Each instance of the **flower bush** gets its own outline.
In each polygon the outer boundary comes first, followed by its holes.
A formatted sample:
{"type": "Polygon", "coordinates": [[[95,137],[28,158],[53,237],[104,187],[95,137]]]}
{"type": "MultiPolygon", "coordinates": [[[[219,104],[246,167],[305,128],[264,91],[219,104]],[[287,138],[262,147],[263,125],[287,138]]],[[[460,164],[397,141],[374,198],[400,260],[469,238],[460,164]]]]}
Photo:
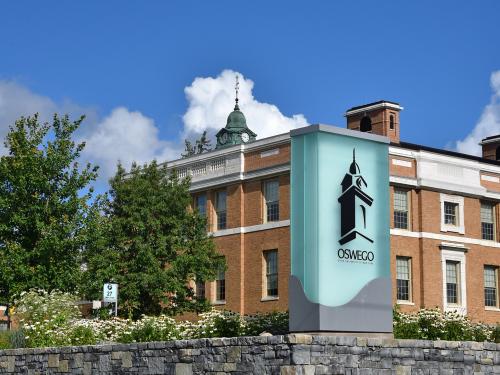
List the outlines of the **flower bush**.
{"type": "MultiPolygon", "coordinates": [[[[82,319],[81,314],[76,304],[77,297],[71,294],[54,291],[49,293],[42,290],[31,290],[20,295],[15,304],[15,316],[22,328],[15,332],[16,342],[10,341],[10,347],[36,347],[82,345],[88,345],[111,342],[119,342],[124,343],[218,337],[230,337],[248,335],[257,335],[265,331],[274,334],[288,333],[288,312],[279,312],[249,316],[242,316],[237,313],[213,309],[205,313],[200,314],[198,321],[177,321],[167,315],[153,316],[143,316],[138,320],[134,321],[129,319],[115,318],[107,319],[82,319]]],[[[8,339],[4,338],[2,346],[7,346],[8,339]]]]}
{"type": "MultiPolygon", "coordinates": [[[[77,298],[71,294],[54,291],[49,293],[41,290],[32,290],[21,295],[16,302],[14,314],[20,325],[20,330],[0,335],[0,348],[13,347],[30,347],[86,345],[114,342],[125,343],[219,337],[252,336],[265,332],[276,335],[288,333],[288,312],[279,312],[242,316],[237,313],[213,309],[199,315],[198,321],[178,321],[166,315],[154,316],[143,316],[137,320],[117,318],[105,319],[82,319],[76,303],[77,298]]],[[[394,334],[396,338],[439,340],[500,341],[500,326],[491,326],[480,323],[472,323],[467,317],[455,312],[443,312],[437,309],[424,309],[412,314],[406,314],[394,309],[394,334]]]]}
{"type": "Polygon", "coordinates": [[[442,312],[439,308],[433,309],[422,309],[414,314],[408,314],[402,313],[395,309],[393,322],[395,338],[410,339],[444,340],[457,341],[496,341],[500,338],[497,333],[498,328],[481,323],[473,323],[465,316],[456,312],[448,311],[442,312]]]}

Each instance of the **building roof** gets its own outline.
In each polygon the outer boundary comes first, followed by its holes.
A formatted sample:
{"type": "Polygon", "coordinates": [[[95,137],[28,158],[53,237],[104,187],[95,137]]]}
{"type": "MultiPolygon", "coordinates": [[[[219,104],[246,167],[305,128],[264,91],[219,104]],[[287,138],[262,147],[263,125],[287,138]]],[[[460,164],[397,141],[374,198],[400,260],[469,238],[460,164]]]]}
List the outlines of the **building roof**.
{"type": "Polygon", "coordinates": [[[415,150],[420,150],[451,156],[458,157],[466,159],[494,165],[500,166],[500,161],[482,158],[482,157],[457,152],[448,150],[441,149],[405,142],[398,142],[400,143],[391,142],[391,147],[398,147],[410,149],[415,150]]]}
{"type": "Polygon", "coordinates": [[[383,108],[391,108],[398,111],[402,110],[403,108],[400,104],[395,102],[384,100],[374,102],[370,103],[359,106],[353,107],[347,110],[345,114],[345,116],[363,112],[376,109],[383,108]]]}
{"type": "Polygon", "coordinates": [[[490,136],[483,139],[482,140],[479,144],[480,145],[489,144],[487,143],[492,143],[500,141],[500,135],[498,134],[496,135],[490,136]]]}

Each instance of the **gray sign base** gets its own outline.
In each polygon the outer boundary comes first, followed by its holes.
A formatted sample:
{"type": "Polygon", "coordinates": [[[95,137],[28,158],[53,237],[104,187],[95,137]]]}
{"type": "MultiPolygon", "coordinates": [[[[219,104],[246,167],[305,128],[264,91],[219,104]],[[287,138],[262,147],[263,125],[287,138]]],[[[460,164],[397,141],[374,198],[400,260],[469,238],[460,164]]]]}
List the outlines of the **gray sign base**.
{"type": "Polygon", "coordinates": [[[371,334],[387,334],[392,335],[393,329],[392,294],[391,278],[377,278],[365,285],[354,298],[344,305],[333,307],[311,302],[304,293],[300,280],[294,276],[290,276],[289,283],[289,326],[290,332],[300,333],[323,332],[337,335],[349,333],[356,336],[371,334]]]}

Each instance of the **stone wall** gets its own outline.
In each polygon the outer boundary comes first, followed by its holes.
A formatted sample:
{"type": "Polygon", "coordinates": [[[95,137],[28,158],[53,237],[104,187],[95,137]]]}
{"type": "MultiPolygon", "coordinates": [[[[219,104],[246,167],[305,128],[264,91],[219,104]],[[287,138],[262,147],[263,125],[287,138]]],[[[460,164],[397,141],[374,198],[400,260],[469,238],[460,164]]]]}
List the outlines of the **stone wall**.
{"type": "Polygon", "coordinates": [[[0,374],[166,374],[184,375],[191,374],[344,374],[474,374],[500,374],[500,344],[488,343],[408,340],[390,340],[336,336],[287,335],[279,336],[188,340],[182,341],[57,348],[0,350],[0,374]]]}

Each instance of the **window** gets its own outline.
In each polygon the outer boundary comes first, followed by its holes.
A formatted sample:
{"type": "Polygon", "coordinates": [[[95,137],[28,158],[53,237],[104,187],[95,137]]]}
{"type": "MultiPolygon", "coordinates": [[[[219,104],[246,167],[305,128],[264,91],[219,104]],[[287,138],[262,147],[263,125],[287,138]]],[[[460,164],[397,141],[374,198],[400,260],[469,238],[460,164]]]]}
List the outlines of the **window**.
{"type": "Polygon", "coordinates": [[[195,197],[195,208],[198,212],[200,216],[206,216],[206,201],[207,203],[206,195],[204,194],[200,194],[195,197]]]}
{"type": "Polygon", "coordinates": [[[220,191],[216,193],[216,214],[217,218],[216,225],[216,230],[219,230],[226,229],[227,225],[226,218],[226,200],[227,196],[226,191],[220,191]]]}
{"type": "Polygon", "coordinates": [[[460,282],[459,278],[460,270],[460,262],[455,261],[451,261],[447,260],[446,263],[446,298],[448,304],[460,304],[460,282]]]}
{"type": "Polygon", "coordinates": [[[279,221],[279,180],[272,180],[270,181],[265,181],[263,185],[264,199],[264,208],[265,212],[264,217],[266,222],[279,221]]]}
{"type": "Polygon", "coordinates": [[[224,268],[222,268],[218,270],[216,277],[216,286],[215,290],[216,294],[216,302],[224,302],[226,297],[225,290],[225,272],[224,268]]]}
{"type": "Polygon", "coordinates": [[[407,257],[396,257],[397,297],[397,301],[411,301],[411,258],[407,257]]]}
{"type": "Polygon", "coordinates": [[[494,240],[495,238],[494,212],[494,206],[490,203],[485,202],[481,202],[481,227],[482,239],[489,240],[494,240]]]}
{"type": "Polygon", "coordinates": [[[495,156],[495,160],[500,160],[500,147],[499,145],[496,149],[495,156]]]}
{"type": "Polygon", "coordinates": [[[197,279],[196,278],[195,287],[195,294],[196,298],[200,299],[204,299],[206,296],[205,282],[201,280],[197,279]]]}
{"type": "Polygon", "coordinates": [[[441,212],[441,232],[457,232],[463,234],[465,233],[464,218],[464,198],[460,196],[443,194],[440,194],[441,212]]]}
{"type": "Polygon", "coordinates": [[[457,226],[458,218],[458,203],[444,202],[444,215],[445,223],[446,225],[450,225],[457,226]]]}
{"type": "Polygon", "coordinates": [[[389,118],[390,120],[390,128],[391,130],[394,129],[394,115],[391,114],[389,118]]]}
{"type": "Polygon", "coordinates": [[[360,126],[360,131],[363,132],[368,132],[372,130],[372,124],[371,119],[367,116],[366,115],[361,119],[360,126]]]}
{"type": "Polygon", "coordinates": [[[266,275],[265,284],[266,292],[265,297],[278,297],[278,254],[277,250],[264,251],[265,269],[266,275]]]}
{"type": "Polygon", "coordinates": [[[401,189],[394,189],[394,227],[401,229],[409,229],[408,220],[408,191],[401,189]]]}
{"type": "Polygon", "coordinates": [[[484,266],[484,289],[485,307],[498,307],[498,297],[497,293],[498,289],[498,267],[492,266],[484,266]]]}

